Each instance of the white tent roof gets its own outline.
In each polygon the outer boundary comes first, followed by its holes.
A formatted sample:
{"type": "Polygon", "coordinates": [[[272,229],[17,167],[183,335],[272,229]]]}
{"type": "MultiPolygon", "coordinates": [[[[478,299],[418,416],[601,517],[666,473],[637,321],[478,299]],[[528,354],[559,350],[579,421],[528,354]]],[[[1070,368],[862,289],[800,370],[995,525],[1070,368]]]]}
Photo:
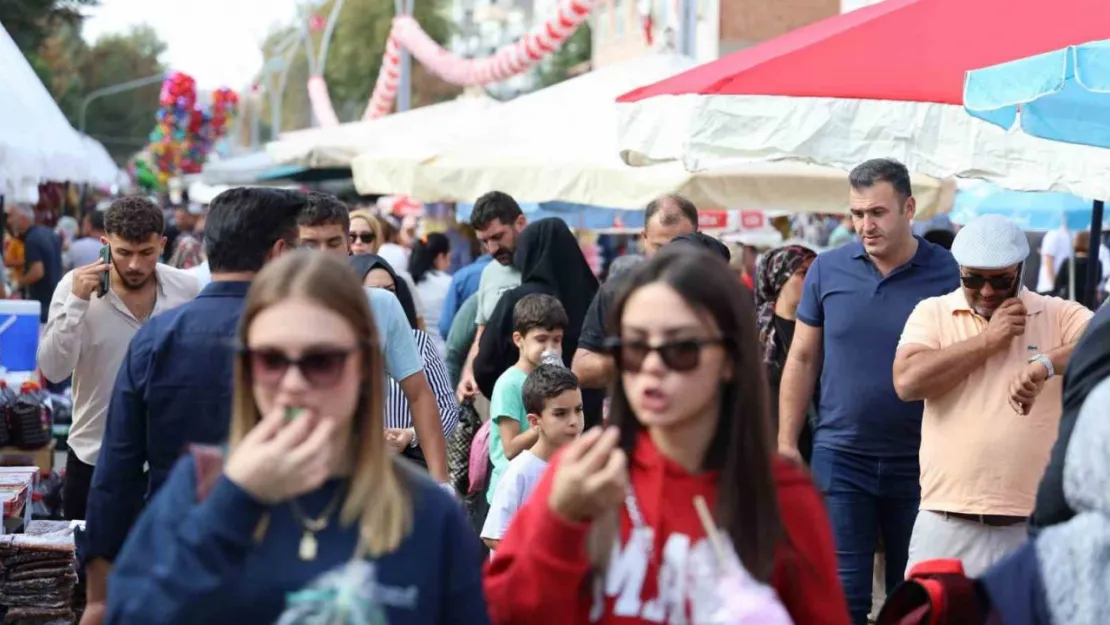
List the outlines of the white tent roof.
{"type": "Polygon", "coordinates": [[[105,147],[98,141],[86,135],[78,135],[85,149],[84,155],[88,172],[88,182],[94,185],[107,187],[116,184],[120,184],[124,178],[123,174],[109,154],[105,147]]]}
{"type": "Polygon", "coordinates": [[[362,153],[385,153],[398,150],[433,150],[458,140],[478,114],[501,105],[498,101],[484,96],[476,97],[464,97],[451,101],[419,108],[370,121],[354,122],[327,128],[314,128],[282,134],[279,140],[267,144],[266,150],[276,165],[298,166],[308,168],[348,168],[353,158],[362,153]]]}
{"type": "Polygon", "coordinates": [[[6,30],[0,25],[0,193],[18,201],[33,201],[37,195],[37,183],[44,181],[90,182],[87,149],[80,136],[72,127],[6,30]]]}
{"type": "MultiPolygon", "coordinates": [[[[617,147],[617,97],[633,88],[672,76],[696,65],[691,59],[673,55],[648,55],[587,73],[472,116],[463,139],[435,152],[400,150],[358,155],[352,163],[355,184],[361,193],[402,193],[421,201],[470,201],[495,188],[526,202],[562,201],[616,208],[639,209],[663,193],[681,193],[701,206],[785,210],[795,212],[838,212],[846,209],[847,181],[844,171],[802,164],[726,164],[707,172],[690,173],[677,161],[650,167],[630,167],[621,161],[617,147]]],[[[952,190],[934,179],[914,177],[921,215],[950,206],[952,190]]]]}

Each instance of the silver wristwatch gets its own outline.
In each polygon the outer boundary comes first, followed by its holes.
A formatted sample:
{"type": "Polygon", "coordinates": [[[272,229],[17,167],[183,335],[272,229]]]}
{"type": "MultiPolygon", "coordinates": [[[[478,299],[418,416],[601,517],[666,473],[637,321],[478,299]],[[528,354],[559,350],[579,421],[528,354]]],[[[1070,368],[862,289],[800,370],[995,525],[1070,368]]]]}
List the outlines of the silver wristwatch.
{"type": "Polygon", "coordinates": [[[1052,379],[1055,375],[1054,367],[1050,359],[1045,354],[1037,354],[1029,358],[1028,363],[1034,363],[1034,362],[1042,364],[1046,369],[1048,374],[1046,379],[1052,379]]]}

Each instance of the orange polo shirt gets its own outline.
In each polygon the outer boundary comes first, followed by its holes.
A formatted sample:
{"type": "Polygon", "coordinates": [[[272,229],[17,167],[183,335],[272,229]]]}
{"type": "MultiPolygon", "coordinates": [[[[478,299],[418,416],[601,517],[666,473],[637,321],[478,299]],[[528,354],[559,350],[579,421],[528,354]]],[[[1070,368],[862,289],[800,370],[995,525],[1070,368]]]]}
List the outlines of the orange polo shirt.
{"type": "MultiPolygon", "coordinates": [[[[920,454],[921,509],[974,514],[1029,516],[1033,510],[1036,491],[1057,435],[1061,408],[1062,374],[1048,380],[1028,415],[1017,414],[1009,405],[1009,387],[1032,357],[1079,339],[1093,313],[1077,303],[1024,290],[1020,296],[1028,315],[1024,336],[1014,338],[1009,348],[992,355],[980,368],[947,393],[924,400],[920,454]]],[[[908,319],[899,345],[918,344],[937,350],[984,333],[989,322],[971,310],[961,289],[946,295],[921,301],[908,319]]]]}

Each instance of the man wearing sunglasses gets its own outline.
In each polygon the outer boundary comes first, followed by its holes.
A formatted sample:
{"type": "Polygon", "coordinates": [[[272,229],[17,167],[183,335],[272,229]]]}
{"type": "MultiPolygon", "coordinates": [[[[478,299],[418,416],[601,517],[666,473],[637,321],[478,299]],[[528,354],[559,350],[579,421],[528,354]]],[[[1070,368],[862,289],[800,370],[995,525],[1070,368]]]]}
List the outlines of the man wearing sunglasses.
{"type": "Polygon", "coordinates": [[[1061,412],[1061,376],[1092,313],[1079,304],[1023,289],[1022,280],[1029,247],[1025,233],[1015,223],[999,215],[983,215],[964,227],[955,238],[951,252],[960,265],[961,287],[951,293],[920,302],[906,323],[894,364],[894,385],[904,401],[924,401],[920,454],[921,470],[921,504],[911,539],[907,569],[924,560],[953,558],[961,560],[968,576],[977,576],[1027,540],[1026,524],[1034,506],[1036,489],[1049,458],[1061,412]]]}

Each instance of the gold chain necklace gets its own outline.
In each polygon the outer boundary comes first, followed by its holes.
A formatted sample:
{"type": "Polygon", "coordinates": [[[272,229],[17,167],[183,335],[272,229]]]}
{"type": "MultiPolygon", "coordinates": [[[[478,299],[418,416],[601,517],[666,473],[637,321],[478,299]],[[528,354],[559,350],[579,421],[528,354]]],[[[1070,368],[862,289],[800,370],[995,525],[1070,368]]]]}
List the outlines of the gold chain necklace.
{"type": "Polygon", "coordinates": [[[330,517],[334,512],[340,501],[344,489],[339,488],[319,516],[315,518],[310,518],[303,514],[296,500],[290,500],[290,507],[294,517],[303,530],[303,534],[299,545],[298,554],[300,559],[304,561],[313,561],[318,555],[318,542],[315,534],[327,528],[330,517]]]}

